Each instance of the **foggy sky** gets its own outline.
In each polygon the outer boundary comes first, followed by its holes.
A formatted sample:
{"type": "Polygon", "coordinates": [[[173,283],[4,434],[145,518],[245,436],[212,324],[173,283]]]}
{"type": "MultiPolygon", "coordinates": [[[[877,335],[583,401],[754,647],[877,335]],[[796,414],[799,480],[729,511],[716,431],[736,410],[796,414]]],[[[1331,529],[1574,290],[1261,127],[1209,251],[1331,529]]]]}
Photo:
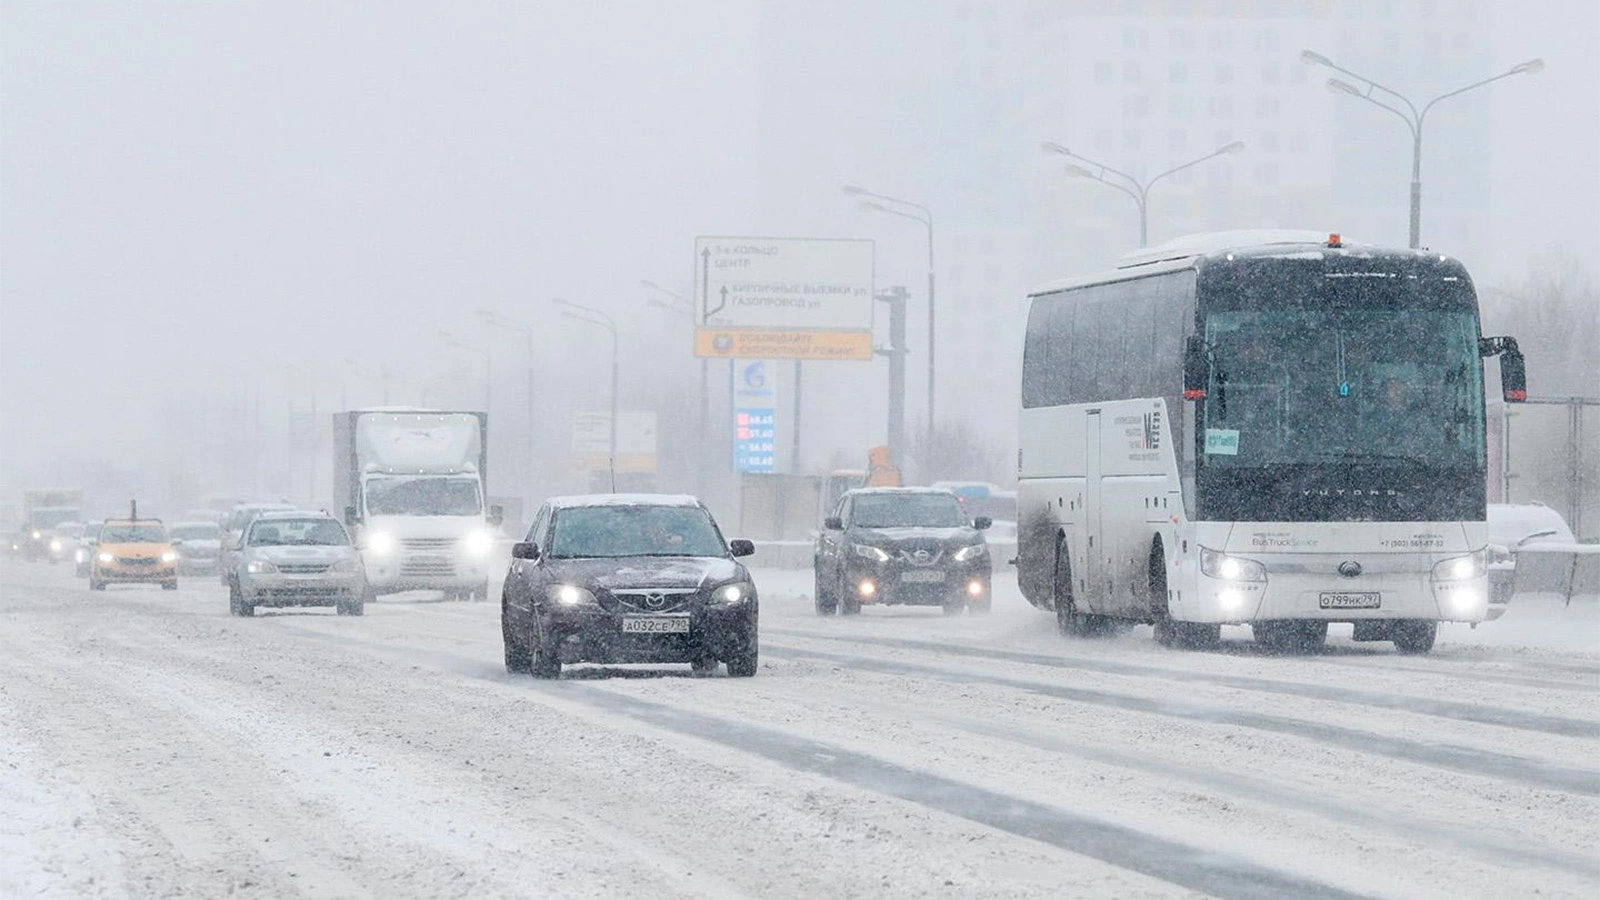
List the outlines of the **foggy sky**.
{"type": "MultiPolygon", "coordinates": [[[[406,370],[418,381],[478,365],[473,356],[439,346],[438,328],[490,340],[469,312],[479,305],[550,325],[538,351],[557,365],[549,387],[597,399],[594,334],[553,318],[545,300],[558,295],[612,310],[623,323],[630,353],[659,351],[673,323],[645,305],[641,277],[686,293],[695,234],[810,233],[881,240],[880,284],[911,281],[921,264],[916,240],[863,219],[833,194],[815,199],[826,211],[763,203],[773,184],[795,177],[835,186],[863,175],[827,170],[829,143],[857,139],[851,134],[817,134],[817,171],[795,173],[761,166],[762,4],[726,0],[685,4],[458,3],[68,4],[4,2],[0,95],[0,490],[50,477],[51,461],[66,456],[108,457],[135,466],[156,450],[173,411],[227,408],[254,384],[320,379],[322,405],[332,404],[347,357],[406,370]]],[[[1465,145],[1489,155],[1497,257],[1479,282],[1515,277],[1533,254],[1555,246],[1592,258],[1600,249],[1600,117],[1597,7],[1589,1],[1500,2],[1495,8],[1494,59],[1505,66],[1541,55],[1546,72],[1492,93],[1492,133],[1465,145]]],[[[937,55],[896,40],[896,21],[916,16],[920,3],[877,4],[847,45],[881,51],[886,70],[938,65],[937,55]]],[[[886,152],[870,169],[923,175],[916,163],[886,152]]],[[[371,381],[344,384],[353,402],[376,403],[371,381]]],[[[497,335],[492,348],[511,359],[521,339],[497,335]]],[[[454,402],[468,403],[479,387],[465,385],[454,402]]]]}

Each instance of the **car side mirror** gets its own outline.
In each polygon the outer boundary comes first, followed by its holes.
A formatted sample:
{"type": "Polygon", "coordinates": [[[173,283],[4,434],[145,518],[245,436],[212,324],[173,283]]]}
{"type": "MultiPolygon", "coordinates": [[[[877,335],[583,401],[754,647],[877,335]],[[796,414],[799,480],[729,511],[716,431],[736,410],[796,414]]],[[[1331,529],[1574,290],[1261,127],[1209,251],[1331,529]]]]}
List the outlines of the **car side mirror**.
{"type": "Polygon", "coordinates": [[[993,518],[986,516],[979,516],[974,519],[973,523],[973,527],[978,530],[988,530],[993,524],[993,518]]]}
{"type": "Polygon", "coordinates": [[[344,512],[345,524],[352,526],[360,524],[361,520],[357,506],[346,506],[344,512]]]}
{"type": "Polygon", "coordinates": [[[511,555],[513,559],[531,561],[537,561],[540,557],[540,551],[536,544],[526,541],[522,541],[513,544],[511,555]]]}
{"type": "Polygon", "coordinates": [[[1185,400],[1195,401],[1204,399],[1206,395],[1209,370],[1204,341],[1200,335],[1189,335],[1185,344],[1183,362],[1183,396],[1185,400]]]}
{"type": "Polygon", "coordinates": [[[730,554],[736,558],[748,557],[753,555],[756,551],[755,545],[752,541],[745,539],[735,539],[730,542],[729,546],[730,554]]]}
{"type": "Polygon", "coordinates": [[[504,511],[502,506],[498,505],[490,505],[487,520],[487,524],[497,527],[503,523],[504,519],[504,511]]]}
{"type": "Polygon", "coordinates": [[[824,521],[824,526],[825,530],[836,531],[843,530],[843,523],[841,517],[835,516],[829,516],[824,521]]]}

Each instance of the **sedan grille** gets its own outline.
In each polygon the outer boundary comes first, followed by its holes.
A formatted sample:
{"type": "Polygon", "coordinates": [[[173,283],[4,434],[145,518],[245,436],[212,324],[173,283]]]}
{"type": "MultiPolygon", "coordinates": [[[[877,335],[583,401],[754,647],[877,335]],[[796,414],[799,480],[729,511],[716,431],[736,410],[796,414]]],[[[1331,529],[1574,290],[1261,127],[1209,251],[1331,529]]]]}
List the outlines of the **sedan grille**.
{"type": "Polygon", "coordinates": [[[658,614],[683,610],[695,593],[695,589],[629,589],[613,591],[620,604],[626,608],[649,614],[658,614]]]}
{"type": "Polygon", "coordinates": [[[156,564],[158,560],[154,557],[118,557],[116,561],[121,565],[136,566],[150,566],[156,564]]]}
{"type": "Polygon", "coordinates": [[[285,563],[277,565],[279,572],[286,574],[320,574],[328,571],[329,565],[325,563],[285,563]]]}

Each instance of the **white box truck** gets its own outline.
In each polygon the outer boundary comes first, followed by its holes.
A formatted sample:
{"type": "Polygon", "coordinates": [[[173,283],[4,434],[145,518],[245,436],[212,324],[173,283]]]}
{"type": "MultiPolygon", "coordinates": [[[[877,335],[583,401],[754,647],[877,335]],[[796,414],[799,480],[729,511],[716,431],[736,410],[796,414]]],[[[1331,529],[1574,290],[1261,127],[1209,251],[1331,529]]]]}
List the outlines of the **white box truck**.
{"type": "Polygon", "coordinates": [[[337,500],[361,550],[372,595],[417,589],[441,589],[448,599],[486,599],[500,510],[487,504],[487,414],[483,412],[395,408],[352,410],[334,415],[334,486],[337,500]]]}

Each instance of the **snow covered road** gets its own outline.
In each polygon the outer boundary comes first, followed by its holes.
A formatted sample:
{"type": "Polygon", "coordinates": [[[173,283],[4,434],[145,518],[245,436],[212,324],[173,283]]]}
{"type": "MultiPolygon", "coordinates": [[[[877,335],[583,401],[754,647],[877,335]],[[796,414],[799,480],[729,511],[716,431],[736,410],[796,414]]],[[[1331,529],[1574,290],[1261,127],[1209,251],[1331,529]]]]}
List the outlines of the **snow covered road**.
{"type": "Polygon", "coordinates": [[[1600,894],[1600,623],[1589,610],[1512,611],[1503,630],[1447,631],[1433,657],[1397,657],[1388,646],[1335,640],[1315,658],[1265,657],[1234,633],[1217,653],[1172,652],[1153,645],[1145,628],[1117,638],[1068,641],[1008,589],[990,616],[946,618],[935,610],[871,610],[857,619],[815,617],[805,573],[762,572],[762,669],[757,679],[690,678],[686,669],[572,667],[558,684],[503,674],[497,607],[388,598],[351,620],[318,609],[230,619],[221,587],[195,579],[177,593],[132,589],[92,593],[67,570],[9,562],[0,573],[0,896],[115,897],[1331,897],[1585,897],[1600,894]]]}

